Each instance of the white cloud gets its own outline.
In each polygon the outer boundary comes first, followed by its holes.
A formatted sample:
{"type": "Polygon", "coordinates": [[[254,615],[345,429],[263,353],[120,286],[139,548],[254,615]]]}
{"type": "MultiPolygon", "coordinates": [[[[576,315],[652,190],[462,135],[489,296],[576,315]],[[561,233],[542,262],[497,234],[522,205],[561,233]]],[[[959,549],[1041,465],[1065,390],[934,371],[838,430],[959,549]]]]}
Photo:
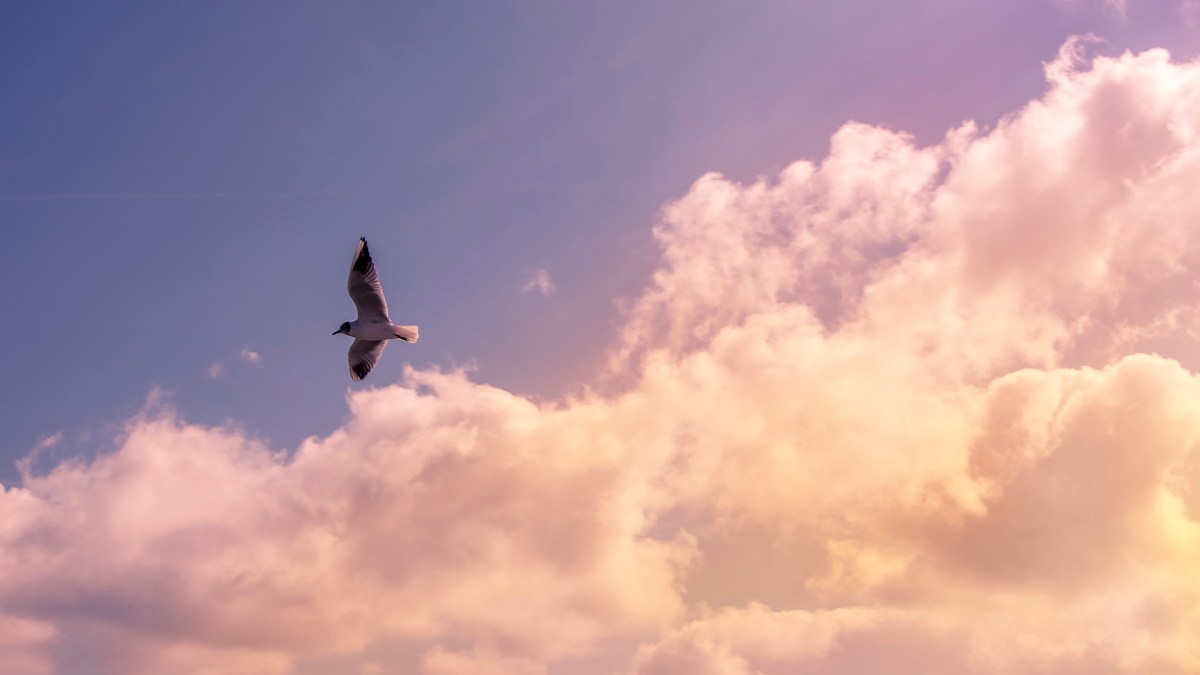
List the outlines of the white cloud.
{"type": "Polygon", "coordinates": [[[242,348],[239,352],[239,357],[246,362],[253,365],[261,365],[262,359],[259,353],[248,348],[242,348]]]}

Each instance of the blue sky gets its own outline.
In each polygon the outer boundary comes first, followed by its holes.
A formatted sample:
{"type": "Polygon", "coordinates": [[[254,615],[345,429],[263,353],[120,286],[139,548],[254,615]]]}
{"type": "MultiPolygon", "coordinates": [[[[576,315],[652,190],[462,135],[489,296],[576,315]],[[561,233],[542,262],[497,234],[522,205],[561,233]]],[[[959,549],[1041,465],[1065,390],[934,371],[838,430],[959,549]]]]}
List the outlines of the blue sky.
{"type": "Polygon", "coordinates": [[[1184,57],[1196,34],[1169,4],[1129,3],[1124,16],[1108,5],[1081,3],[755,3],[442,3],[9,4],[0,12],[0,222],[3,228],[4,394],[0,481],[13,484],[14,462],[48,434],[63,433],[60,453],[87,452],[159,387],[187,418],[202,423],[233,422],[282,450],[336,427],[345,416],[345,340],[328,334],[353,312],[342,286],[356,237],[370,238],[397,321],[421,323],[422,343],[393,347],[365,387],[395,381],[405,365],[474,366],[476,379],[549,400],[592,381],[619,326],[618,302],[644,287],[658,256],[649,233],[662,207],[708,170],[746,181],[800,158],[823,156],[831,133],[850,118],[908,131],[927,144],[964,118],[988,124],[1044,88],[1040,68],[1069,34],[1094,32],[1108,40],[1102,51],[1165,45],[1184,57]],[[521,290],[535,269],[546,270],[558,290],[548,297],[521,290]],[[262,355],[258,365],[238,359],[242,348],[262,355]],[[225,366],[220,380],[205,374],[217,362],[225,366]]]}

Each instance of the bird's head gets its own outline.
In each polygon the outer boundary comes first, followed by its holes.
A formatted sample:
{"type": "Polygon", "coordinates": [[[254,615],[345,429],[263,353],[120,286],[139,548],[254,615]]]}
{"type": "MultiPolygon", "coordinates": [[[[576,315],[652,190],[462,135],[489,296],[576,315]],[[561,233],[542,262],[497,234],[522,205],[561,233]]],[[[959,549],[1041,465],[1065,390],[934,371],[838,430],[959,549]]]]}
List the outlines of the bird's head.
{"type": "Polygon", "coordinates": [[[350,322],[343,322],[339,328],[339,329],[332,333],[332,335],[336,335],[340,333],[349,334],[350,326],[351,328],[350,322]]]}

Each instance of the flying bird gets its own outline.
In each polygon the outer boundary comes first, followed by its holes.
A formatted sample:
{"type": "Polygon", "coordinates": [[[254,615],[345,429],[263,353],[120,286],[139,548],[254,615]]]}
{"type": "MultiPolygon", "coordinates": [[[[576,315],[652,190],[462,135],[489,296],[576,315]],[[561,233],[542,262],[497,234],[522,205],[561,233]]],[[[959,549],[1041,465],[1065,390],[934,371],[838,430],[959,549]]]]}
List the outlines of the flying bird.
{"type": "Polygon", "coordinates": [[[357,309],[357,320],[343,323],[333,335],[342,333],[355,338],[348,352],[349,367],[352,380],[357,381],[363,379],[378,362],[388,340],[397,339],[412,343],[418,341],[418,325],[393,325],[389,319],[386,301],[365,238],[359,238],[348,279],[348,292],[357,309]]]}

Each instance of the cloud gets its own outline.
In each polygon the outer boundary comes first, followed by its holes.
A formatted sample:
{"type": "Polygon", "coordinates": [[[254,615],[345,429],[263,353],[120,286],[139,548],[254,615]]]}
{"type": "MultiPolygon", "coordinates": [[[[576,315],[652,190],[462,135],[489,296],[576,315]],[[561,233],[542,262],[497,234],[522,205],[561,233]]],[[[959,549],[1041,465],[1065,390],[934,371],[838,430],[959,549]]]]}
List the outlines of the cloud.
{"type": "Polygon", "coordinates": [[[422,657],[422,675],[489,675],[495,673],[510,673],[514,675],[543,675],[546,671],[545,665],[526,659],[516,659],[504,657],[490,652],[476,650],[466,653],[447,651],[439,647],[434,647],[422,657]]]}
{"type": "Polygon", "coordinates": [[[0,621],[15,621],[13,653],[46,672],[52,642],[59,672],[71,673],[68,656],[110,673],[303,672],[336,658],[363,672],[785,673],[871,674],[885,667],[932,673],[1188,673],[1200,668],[1200,398],[1198,331],[1200,247],[1200,64],[1173,64],[1162,50],[1090,60],[1073,41],[1047,69],[1048,90],[986,133],[967,122],[930,148],[892,130],[850,122],[833,137],[829,156],[745,186],[710,173],[664,210],[655,234],[663,259],[645,293],[632,304],[614,361],[628,372],[625,389],[542,405],[452,371],[410,370],[399,385],[351,392],[346,425],[289,453],[274,452],[236,430],[191,424],[156,400],[128,423],[109,451],[92,460],[67,460],[0,493],[0,621]]]}
{"type": "Polygon", "coordinates": [[[30,620],[0,613],[0,671],[10,675],[43,675],[53,672],[52,664],[45,651],[49,643],[57,634],[55,627],[49,623],[30,620]]]}
{"type": "Polygon", "coordinates": [[[531,277],[522,288],[522,292],[536,291],[543,296],[547,297],[553,293],[556,289],[547,271],[543,269],[534,269],[531,273],[531,277]]]}
{"type": "MultiPolygon", "coordinates": [[[[224,378],[228,372],[228,365],[224,362],[220,360],[213,362],[206,370],[206,375],[209,380],[219,380],[224,378]]],[[[237,354],[237,359],[245,363],[255,366],[262,366],[262,360],[261,354],[248,348],[241,348],[237,354]]]]}
{"type": "Polygon", "coordinates": [[[581,444],[575,419],[552,422],[534,405],[509,393],[468,382],[462,374],[412,373],[408,386],[365,392],[350,399],[353,423],[329,438],[309,440],[290,461],[232,431],[183,424],[170,409],[153,408],[129,423],[116,451],[89,464],[67,463],[4,494],[0,602],[23,613],[104,626],[106,644],[160,644],[138,664],[123,663],[121,672],[181,672],[183,655],[213,661],[356,650],[381,636],[434,636],[445,633],[501,639],[524,658],[553,658],[579,651],[612,632],[653,631],[663,627],[683,609],[672,585],[672,572],[690,557],[691,541],[682,536],[666,540],[640,537],[641,509],[610,457],[580,457],[570,449],[581,444]]]}
{"type": "MultiPolygon", "coordinates": [[[[1128,0],[1052,0],[1051,4],[1065,11],[1077,11],[1098,10],[1109,18],[1124,21],[1128,19],[1128,0]]],[[[1181,0],[1185,5],[1187,0],[1181,0]]]]}
{"type": "MultiPolygon", "coordinates": [[[[963,500],[948,477],[905,499],[914,486],[903,478],[805,518],[778,509],[772,516],[739,510],[735,517],[786,522],[773,546],[792,528],[822,531],[826,557],[802,582],[811,608],[777,611],[753,601],[686,625],[639,652],[633,672],[640,674],[682,672],[746,673],[767,672],[872,673],[888,667],[903,672],[954,673],[1182,673],[1195,671],[1200,595],[1190,578],[1200,557],[1199,511],[1186,507],[1177,488],[1186,481],[1171,476],[1194,460],[1200,437],[1200,379],[1160,357],[1131,356],[1104,370],[1019,371],[996,380],[983,397],[977,425],[968,444],[966,476],[979,503],[963,500]],[[874,503],[873,495],[889,491],[899,496],[874,503]]],[[[741,568],[750,569],[759,550],[745,552],[741,568]]]]}
{"type": "Polygon", "coordinates": [[[42,461],[52,459],[56,449],[63,444],[64,435],[61,431],[40,437],[29,453],[16,462],[16,467],[21,475],[31,475],[42,461]]]}

